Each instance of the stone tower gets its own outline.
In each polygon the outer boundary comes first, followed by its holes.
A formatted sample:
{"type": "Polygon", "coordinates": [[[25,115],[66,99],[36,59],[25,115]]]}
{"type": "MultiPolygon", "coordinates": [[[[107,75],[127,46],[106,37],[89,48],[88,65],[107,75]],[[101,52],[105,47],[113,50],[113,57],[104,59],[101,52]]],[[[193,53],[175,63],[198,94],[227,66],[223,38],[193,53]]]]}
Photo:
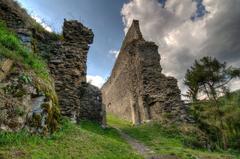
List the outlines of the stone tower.
{"type": "Polygon", "coordinates": [[[144,122],[142,121],[168,119],[176,121],[185,120],[186,114],[184,105],[181,99],[180,91],[177,85],[177,80],[172,77],[167,77],[161,73],[162,69],[160,65],[160,56],[158,52],[158,46],[151,42],[145,41],[141,33],[138,20],[133,20],[133,22],[127,33],[122,45],[120,52],[113,69],[110,77],[102,88],[103,102],[106,106],[107,111],[120,117],[132,121],[135,125],[144,122]]]}

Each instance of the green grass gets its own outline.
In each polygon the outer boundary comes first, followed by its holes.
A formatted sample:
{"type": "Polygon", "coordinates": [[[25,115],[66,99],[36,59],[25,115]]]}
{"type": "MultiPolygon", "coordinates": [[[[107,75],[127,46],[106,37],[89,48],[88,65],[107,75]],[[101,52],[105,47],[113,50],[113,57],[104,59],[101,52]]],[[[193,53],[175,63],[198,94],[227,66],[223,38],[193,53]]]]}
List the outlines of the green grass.
{"type": "Polygon", "coordinates": [[[35,54],[31,52],[29,48],[27,48],[23,45],[18,37],[12,32],[8,29],[7,28],[4,22],[0,21],[0,55],[11,59],[20,64],[23,64],[26,68],[34,70],[35,73],[40,77],[45,78],[49,76],[49,73],[45,61],[35,54]]]}
{"type": "Polygon", "coordinates": [[[62,128],[57,132],[50,137],[42,137],[30,135],[24,132],[16,133],[0,133],[0,158],[18,158],[22,159],[26,158],[37,159],[79,159],[83,158],[96,159],[142,159],[131,148],[119,135],[115,129],[111,128],[106,129],[102,129],[98,124],[86,121],[81,122],[80,125],[78,125],[71,123],[67,120],[62,121],[62,128]]]}
{"type": "MultiPolygon", "coordinates": [[[[234,158],[235,159],[240,158],[240,155],[231,155],[225,152],[210,152],[206,150],[202,149],[192,149],[185,146],[184,141],[184,136],[180,134],[178,130],[177,130],[173,127],[167,127],[169,128],[164,127],[159,124],[155,123],[149,123],[138,126],[132,126],[130,122],[122,120],[119,119],[112,115],[108,115],[108,122],[111,126],[119,128],[124,132],[148,146],[158,154],[173,154],[183,159],[230,159],[234,158]]],[[[189,136],[185,136],[186,139],[189,136]]]]}

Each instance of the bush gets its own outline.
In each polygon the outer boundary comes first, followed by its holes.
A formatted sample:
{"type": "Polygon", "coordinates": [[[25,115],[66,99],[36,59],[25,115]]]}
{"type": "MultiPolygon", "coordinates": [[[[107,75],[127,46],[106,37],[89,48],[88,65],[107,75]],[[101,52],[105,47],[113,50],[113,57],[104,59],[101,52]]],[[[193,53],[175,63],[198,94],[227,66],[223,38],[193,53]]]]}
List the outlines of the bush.
{"type": "Polygon", "coordinates": [[[231,93],[226,96],[222,97],[218,99],[218,107],[214,107],[212,106],[212,102],[210,100],[206,101],[203,101],[192,103],[191,112],[191,114],[195,119],[197,123],[199,128],[206,133],[210,141],[210,144],[212,149],[216,149],[221,148],[219,149],[227,148],[236,149],[240,150],[240,140],[239,142],[240,134],[240,106],[239,102],[240,96],[240,91],[232,93],[231,93]],[[217,112],[216,109],[220,109],[217,112]]]}

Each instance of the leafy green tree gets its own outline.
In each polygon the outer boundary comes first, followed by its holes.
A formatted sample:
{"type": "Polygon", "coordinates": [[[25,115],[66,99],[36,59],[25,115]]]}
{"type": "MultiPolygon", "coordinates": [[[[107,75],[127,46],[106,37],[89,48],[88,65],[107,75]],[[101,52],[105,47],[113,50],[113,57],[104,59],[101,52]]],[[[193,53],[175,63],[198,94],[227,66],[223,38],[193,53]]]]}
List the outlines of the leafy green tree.
{"type": "Polygon", "coordinates": [[[240,70],[239,68],[227,67],[227,65],[224,61],[224,63],[219,62],[216,58],[208,57],[204,57],[198,61],[196,60],[191,68],[187,70],[184,83],[188,87],[187,96],[193,100],[195,102],[198,98],[199,93],[207,95],[209,99],[217,100],[218,97],[228,92],[228,88],[227,85],[231,80],[235,78],[240,77],[240,70]]]}

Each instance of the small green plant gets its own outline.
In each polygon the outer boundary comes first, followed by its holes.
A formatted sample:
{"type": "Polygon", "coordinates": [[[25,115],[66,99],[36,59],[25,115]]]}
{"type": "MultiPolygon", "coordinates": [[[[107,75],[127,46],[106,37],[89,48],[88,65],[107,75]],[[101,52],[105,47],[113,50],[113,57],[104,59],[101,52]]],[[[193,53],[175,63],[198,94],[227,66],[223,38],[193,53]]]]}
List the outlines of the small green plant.
{"type": "Polygon", "coordinates": [[[15,110],[16,115],[23,116],[25,114],[24,110],[23,110],[19,107],[18,106],[15,110]]]}
{"type": "Polygon", "coordinates": [[[25,74],[23,74],[19,76],[19,81],[21,81],[25,84],[31,84],[32,82],[32,78],[29,76],[25,74]]]}

